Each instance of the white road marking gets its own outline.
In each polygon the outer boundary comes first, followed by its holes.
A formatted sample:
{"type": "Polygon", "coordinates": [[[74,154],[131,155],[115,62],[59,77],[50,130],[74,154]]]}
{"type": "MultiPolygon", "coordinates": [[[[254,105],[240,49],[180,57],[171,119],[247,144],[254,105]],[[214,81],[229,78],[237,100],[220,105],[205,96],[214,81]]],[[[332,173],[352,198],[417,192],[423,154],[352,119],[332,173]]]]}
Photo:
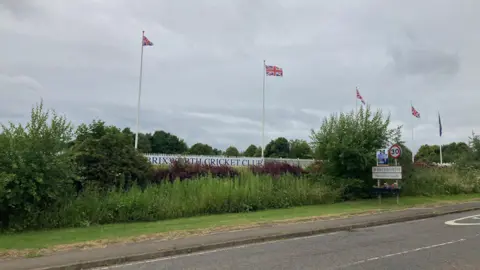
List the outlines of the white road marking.
{"type": "Polygon", "coordinates": [[[174,256],[160,258],[143,261],[134,262],[126,264],[116,265],[91,269],[94,270],[105,270],[114,269],[131,266],[151,263],[169,260],[186,257],[203,255],[210,254],[218,252],[231,250],[244,248],[247,247],[263,245],[275,243],[279,242],[292,241],[328,236],[335,235],[341,232],[334,232],[332,233],[322,234],[295,238],[278,240],[263,242],[231,247],[201,252],[192,253],[174,256]]]}
{"type": "Polygon", "coordinates": [[[480,219],[480,215],[472,215],[474,216],[469,216],[460,218],[453,220],[452,220],[445,222],[446,225],[459,226],[476,226],[474,225],[480,226],[480,222],[478,223],[460,223],[457,221],[461,221],[467,219],[472,219],[476,220],[480,219]]]}
{"type": "Polygon", "coordinates": [[[427,246],[414,249],[408,250],[401,252],[389,254],[377,257],[374,257],[363,260],[358,261],[344,265],[343,265],[338,268],[344,268],[369,262],[387,258],[406,254],[420,251],[430,249],[447,245],[456,243],[461,242],[467,240],[462,238],[462,239],[457,240],[434,245],[427,246]]]}

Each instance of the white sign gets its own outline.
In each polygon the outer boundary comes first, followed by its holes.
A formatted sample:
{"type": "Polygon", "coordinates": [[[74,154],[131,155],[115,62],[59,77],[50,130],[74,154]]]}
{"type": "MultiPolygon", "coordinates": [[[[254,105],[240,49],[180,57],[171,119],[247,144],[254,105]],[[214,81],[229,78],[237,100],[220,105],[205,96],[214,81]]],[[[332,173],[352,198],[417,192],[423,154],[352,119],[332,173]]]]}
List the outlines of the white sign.
{"type": "Polygon", "coordinates": [[[378,166],[376,167],[372,167],[372,178],[375,179],[402,179],[402,167],[400,166],[378,166]]]}
{"type": "Polygon", "coordinates": [[[263,165],[263,159],[254,157],[236,157],[214,156],[210,156],[190,155],[184,156],[180,155],[150,154],[146,154],[146,156],[152,164],[161,165],[159,164],[167,165],[171,164],[175,161],[182,159],[188,164],[201,164],[215,166],[220,166],[222,165],[239,167],[242,166],[263,165]]]}

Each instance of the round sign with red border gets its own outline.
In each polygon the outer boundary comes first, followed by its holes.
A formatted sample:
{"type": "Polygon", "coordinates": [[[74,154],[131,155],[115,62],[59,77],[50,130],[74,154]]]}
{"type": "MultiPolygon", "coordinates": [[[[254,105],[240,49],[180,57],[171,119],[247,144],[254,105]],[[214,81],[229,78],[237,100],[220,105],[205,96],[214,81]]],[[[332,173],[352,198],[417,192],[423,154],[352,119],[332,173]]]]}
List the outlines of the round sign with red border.
{"type": "Polygon", "coordinates": [[[401,156],[402,151],[401,147],[397,144],[395,144],[391,146],[388,151],[389,154],[392,158],[397,159],[401,156]]]}

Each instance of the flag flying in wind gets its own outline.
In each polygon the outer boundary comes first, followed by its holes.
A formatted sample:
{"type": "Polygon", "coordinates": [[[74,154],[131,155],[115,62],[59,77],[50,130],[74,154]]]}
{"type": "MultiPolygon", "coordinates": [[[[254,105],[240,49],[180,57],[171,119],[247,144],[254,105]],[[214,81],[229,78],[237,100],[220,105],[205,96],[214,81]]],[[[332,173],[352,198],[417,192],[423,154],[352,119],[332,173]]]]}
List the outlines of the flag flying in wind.
{"type": "Polygon", "coordinates": [[[359,99],[362,103],[363,104],[365,105],[366,104],[357,87],[356,91],[356,95],[357,99],[359,99]]]}
{"type": "Polygon", "coordinates": [[[278,76],[283,77],[283,69],[277,66],[266,65],[265,68],[267,77],[268,76],[278,76]]]}
{"type": "Polygon", "coordinates": [[[143,36],[143,40],[142,45],[145,46],[153,46],[153,43],[145,36],[143,36]]]}
{"type": "Polygon", "coordinates": [[[441,118],[439,112],[438,114],[439,128],[439,135],[441,138],[442,134],[442,130],[443,132],[442,128],[443,130],[442,125],[441,118]]]}
{"type": "Polygon", "coordinates": [[[420,114],[413,106],[412,104],[411,108],[411,112],[414,117],[419,118],[420,118],[420,114]]]}

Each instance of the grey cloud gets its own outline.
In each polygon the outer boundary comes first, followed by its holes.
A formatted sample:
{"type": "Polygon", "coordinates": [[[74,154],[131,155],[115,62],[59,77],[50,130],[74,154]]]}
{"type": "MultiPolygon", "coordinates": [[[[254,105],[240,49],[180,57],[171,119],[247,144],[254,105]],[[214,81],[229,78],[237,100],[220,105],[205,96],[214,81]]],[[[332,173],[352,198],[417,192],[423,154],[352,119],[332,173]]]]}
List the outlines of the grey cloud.
{"type": "Polygon", "coordinates": [[[460,64],[460,59],[458,55],[439,51],[432,51],[424,49],[402,50],[397,48],[393,48],[390,53],[394,62],[394,68],[399,74],[406,75],[428,75],[432,74],[445,75],[454,75],[459,72],[460,64]]]}
{"type": "Polygon", "coordinates": [[[480,39],[476,33],[478,1],[468,0],[451,5],[452,1],[430,0],[412,3],[375,0],[358,1],[270,1],[248,0],[198,1],[190,0],[98,1],[30,1],[6,0],[0,6],[0,39],[7,41],[0,43],[0,76],[9,76],[8,80],[0,78],[0,102],[3,119],[23,121],[32,103],[43,97],[46,105],[66,115],[77,124],[99,118],[116,125],[134,127],[140,58],[139,37],[143,29],[155,45],[144,49],[141,126],[143,131],[163,129],[183,137],[191,144],[200,141],[223,147],[234,144],[243,148],[252,143],[261,144],[262,61],[284,67],[284,78],[267,78],[266,101],[266,131],[269,138],[277,136],[308,138],[310,128],[317,129],[327,114],[356,108],[355,89],[357,85],[368,104],[392,112],[392,121],[405,124],[405,140],[415,146],[439,140],[435,130],[436,113],[440,110],[445,121],[445,140],[466,139],[465,132],[480,126],[476,123],[479,105],[477,64],[480,60],[480,39]],[[423,115],[417,123],[419,135],[411,142],[411,127],[410,100],[423,115]],[[42,86],[39,94],[33,90],[36,83],[18,82],[23,75],[42,86]]]}
{"type": "Polygon", "coordinates": [[[34,14],[37,12],[41,12],[38,5],[36,0],[3,0],[0,4],[0,6],[9,11],[13,14],[18,18],[21,19],[25,19],[30,15],[34,14]]]}
{"type": "MultiPolygon", "coordinates": [[[[286,105],[285,107],[275,107],[269,106],[266,108],[265,115],[266,128],[281,131],[287,131],[297,126],[302,124],[307,126],[307,132],[312,126],[316,128],[320,126],[321,122],[326,115],[321,115],[321,113],[316,110],[306,108],[300,109],[286,105]]],[[[235,117],[245,119],[244,123],[252,128],[260,128],[262,117],[262,110],[261,106],[235,106],[213,108],[209,107],[196,106],[185,110],[190,111],[194,111],[212,115],[212,121],[221,122],[229,121],[228,118],[235,117]]]]}

